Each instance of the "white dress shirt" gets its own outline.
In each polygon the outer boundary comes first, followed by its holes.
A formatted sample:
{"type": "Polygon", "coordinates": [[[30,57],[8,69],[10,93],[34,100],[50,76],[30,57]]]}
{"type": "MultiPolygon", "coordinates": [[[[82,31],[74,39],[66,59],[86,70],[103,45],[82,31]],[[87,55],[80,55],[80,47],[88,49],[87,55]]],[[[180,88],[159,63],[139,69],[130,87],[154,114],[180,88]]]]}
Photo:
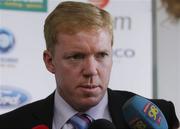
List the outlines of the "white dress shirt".
{"type": "MultiPolygon", "coordinates": [[[[70,106],[59,94],[56,89],[54,100],[54,113],[53,120],[52,129],[61,129],[63,126],[63,129],[72,129],[72,126],[65,123],[72,117],[79,112],[77,111],[70,106]]],[[[108,108],[108,98],[107,91],[103,98],[98,104],[87,111],[85,113],[92,117],[94,120],[103,118],[108,120],[111,121],[112,121],[108,108]]]]}

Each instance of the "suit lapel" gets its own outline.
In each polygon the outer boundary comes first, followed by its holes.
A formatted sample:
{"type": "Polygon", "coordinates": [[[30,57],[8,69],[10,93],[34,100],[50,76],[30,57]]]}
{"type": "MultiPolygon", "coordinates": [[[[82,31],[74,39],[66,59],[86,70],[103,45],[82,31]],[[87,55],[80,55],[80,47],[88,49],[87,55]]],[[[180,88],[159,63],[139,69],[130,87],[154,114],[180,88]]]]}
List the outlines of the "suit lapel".
{"type": "Polygon", "coordinates": [[[40,101],[39,102],[33,111],[33,115],[36,120],[39,121],[36,123],[40,124],[43,124],[47,126],[48,126],[49,129],[52,129],[53,111],[54,103],[54,93],[52,94],[45,99],[40,101]]]}
{"type": "Polygon", "coordinates": [[[134,94],[128,92],[118,91],[113,91],[109,89],[108,90],[108,103],[110,114],[112,118],[112,120],[117,129],[128,129],[128,126],[125,121],[123,117],[122,107],[126,101],[134,95],[134,94]]]}

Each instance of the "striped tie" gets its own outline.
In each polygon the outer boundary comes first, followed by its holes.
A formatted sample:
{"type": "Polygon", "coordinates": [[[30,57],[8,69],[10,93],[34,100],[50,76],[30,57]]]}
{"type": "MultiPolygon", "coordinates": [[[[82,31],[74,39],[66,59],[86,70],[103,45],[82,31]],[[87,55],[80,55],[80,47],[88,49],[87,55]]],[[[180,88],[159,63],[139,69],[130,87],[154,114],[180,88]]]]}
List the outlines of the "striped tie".
{"type": "Polygon", "coordinates": [[[89,125],[90,125],[93,119],[89,116],[86,114],[77,114],[75,115],[71,118],[70,119],[68,122],[72,124],[74,128],[75,129],[88,129],[89,125]]]}

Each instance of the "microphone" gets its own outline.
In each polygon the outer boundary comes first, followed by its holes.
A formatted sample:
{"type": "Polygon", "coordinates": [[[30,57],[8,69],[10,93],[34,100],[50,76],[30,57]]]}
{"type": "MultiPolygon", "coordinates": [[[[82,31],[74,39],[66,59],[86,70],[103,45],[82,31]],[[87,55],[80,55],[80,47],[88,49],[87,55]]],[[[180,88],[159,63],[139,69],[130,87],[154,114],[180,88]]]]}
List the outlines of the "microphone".
{"type": "Polygon", "coordinates": [[[123,112],[123,113],[125,120],[131,129],[168,129],[168,127],[167,122],[162,112],[161,111],[155,104],[148,100],[140,96],[135,95],[135,96],[131,98],[124,104],[122,108],[123,112]]]}
{"type": "Polygon", "coordinates": [[[98,120],[94,120],[90,125],[88,129],[115,129],[115,127],[112,122],[109,121],[105,119],[96,119],[98,120]]]}
{"type": "Polygon", "coordinates": [[[50,129],[45,125],[42,124],[38,125],[32,128],[33,129],[50,129]]]}

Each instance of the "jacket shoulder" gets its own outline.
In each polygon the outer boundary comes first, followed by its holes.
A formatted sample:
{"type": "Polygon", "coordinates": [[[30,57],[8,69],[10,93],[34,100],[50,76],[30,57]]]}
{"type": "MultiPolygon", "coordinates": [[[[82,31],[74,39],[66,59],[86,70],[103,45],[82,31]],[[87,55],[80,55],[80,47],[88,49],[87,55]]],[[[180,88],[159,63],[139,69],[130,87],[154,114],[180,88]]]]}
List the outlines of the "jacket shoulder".
{"type": "Polygon", "coordinates": [[[128,91],[114,90],[108,89],[108,93],[110,101],[118,101],[118,103],[120,99],[122,105],[123,104],[127,101],[127,100],[136,95],[135,93],[128,91]]]}
{"type": "Polygon", "coordinates": [[[42,117],[46,117],[47,119],[47,115],[51,116],[52,112],[47,110],[51,110],[49,109],[52,108],[53,104],[52,98],[50,96],[46,98],[41,100],[37,101],[31,103],[18,108],[14,110],[1,115],[0,116],[0,129],[7,128],[12,129],[21,128],[23,129],[32,128],[30,127],[38,124],[41,122],[38,117],[38,116],[42,117]]]}
{"type": "MultiPolygon", "coordinates": [[[[179,121],[177,117],[175,112],[175,108],[174,104],[170,101],[168,101],[161,99],[151,99],[145,98],[147,99],[154,103],[156,105],[157,105],[164,115],[168,123],[169,129],[177,129],[179,126],[179,121]]],[[[109,101],[111,101],[111,103],[116,103],[116,107],[115,105],[114,110],[117,106],[119,108],[126,103],[126,101],[130,99],[132,97],[136,95],[139,95],[132,92],[126,91],[113,90],[109,89],[108,92],[110,97],[109,101]],[[119,105],[119,106],[117,105],[118,103],[119,105]]]]}
{"type": "Polygon", "coordinates": [[[176,129],[180,126],[179,123],[179,121],[176,115],[175,108],[174,104],[170,101],[165,100],[161,99],[149,99],[155,104],[156,104],[163,113],[168,123],[169,127],[169,128],[176,129]]]}

